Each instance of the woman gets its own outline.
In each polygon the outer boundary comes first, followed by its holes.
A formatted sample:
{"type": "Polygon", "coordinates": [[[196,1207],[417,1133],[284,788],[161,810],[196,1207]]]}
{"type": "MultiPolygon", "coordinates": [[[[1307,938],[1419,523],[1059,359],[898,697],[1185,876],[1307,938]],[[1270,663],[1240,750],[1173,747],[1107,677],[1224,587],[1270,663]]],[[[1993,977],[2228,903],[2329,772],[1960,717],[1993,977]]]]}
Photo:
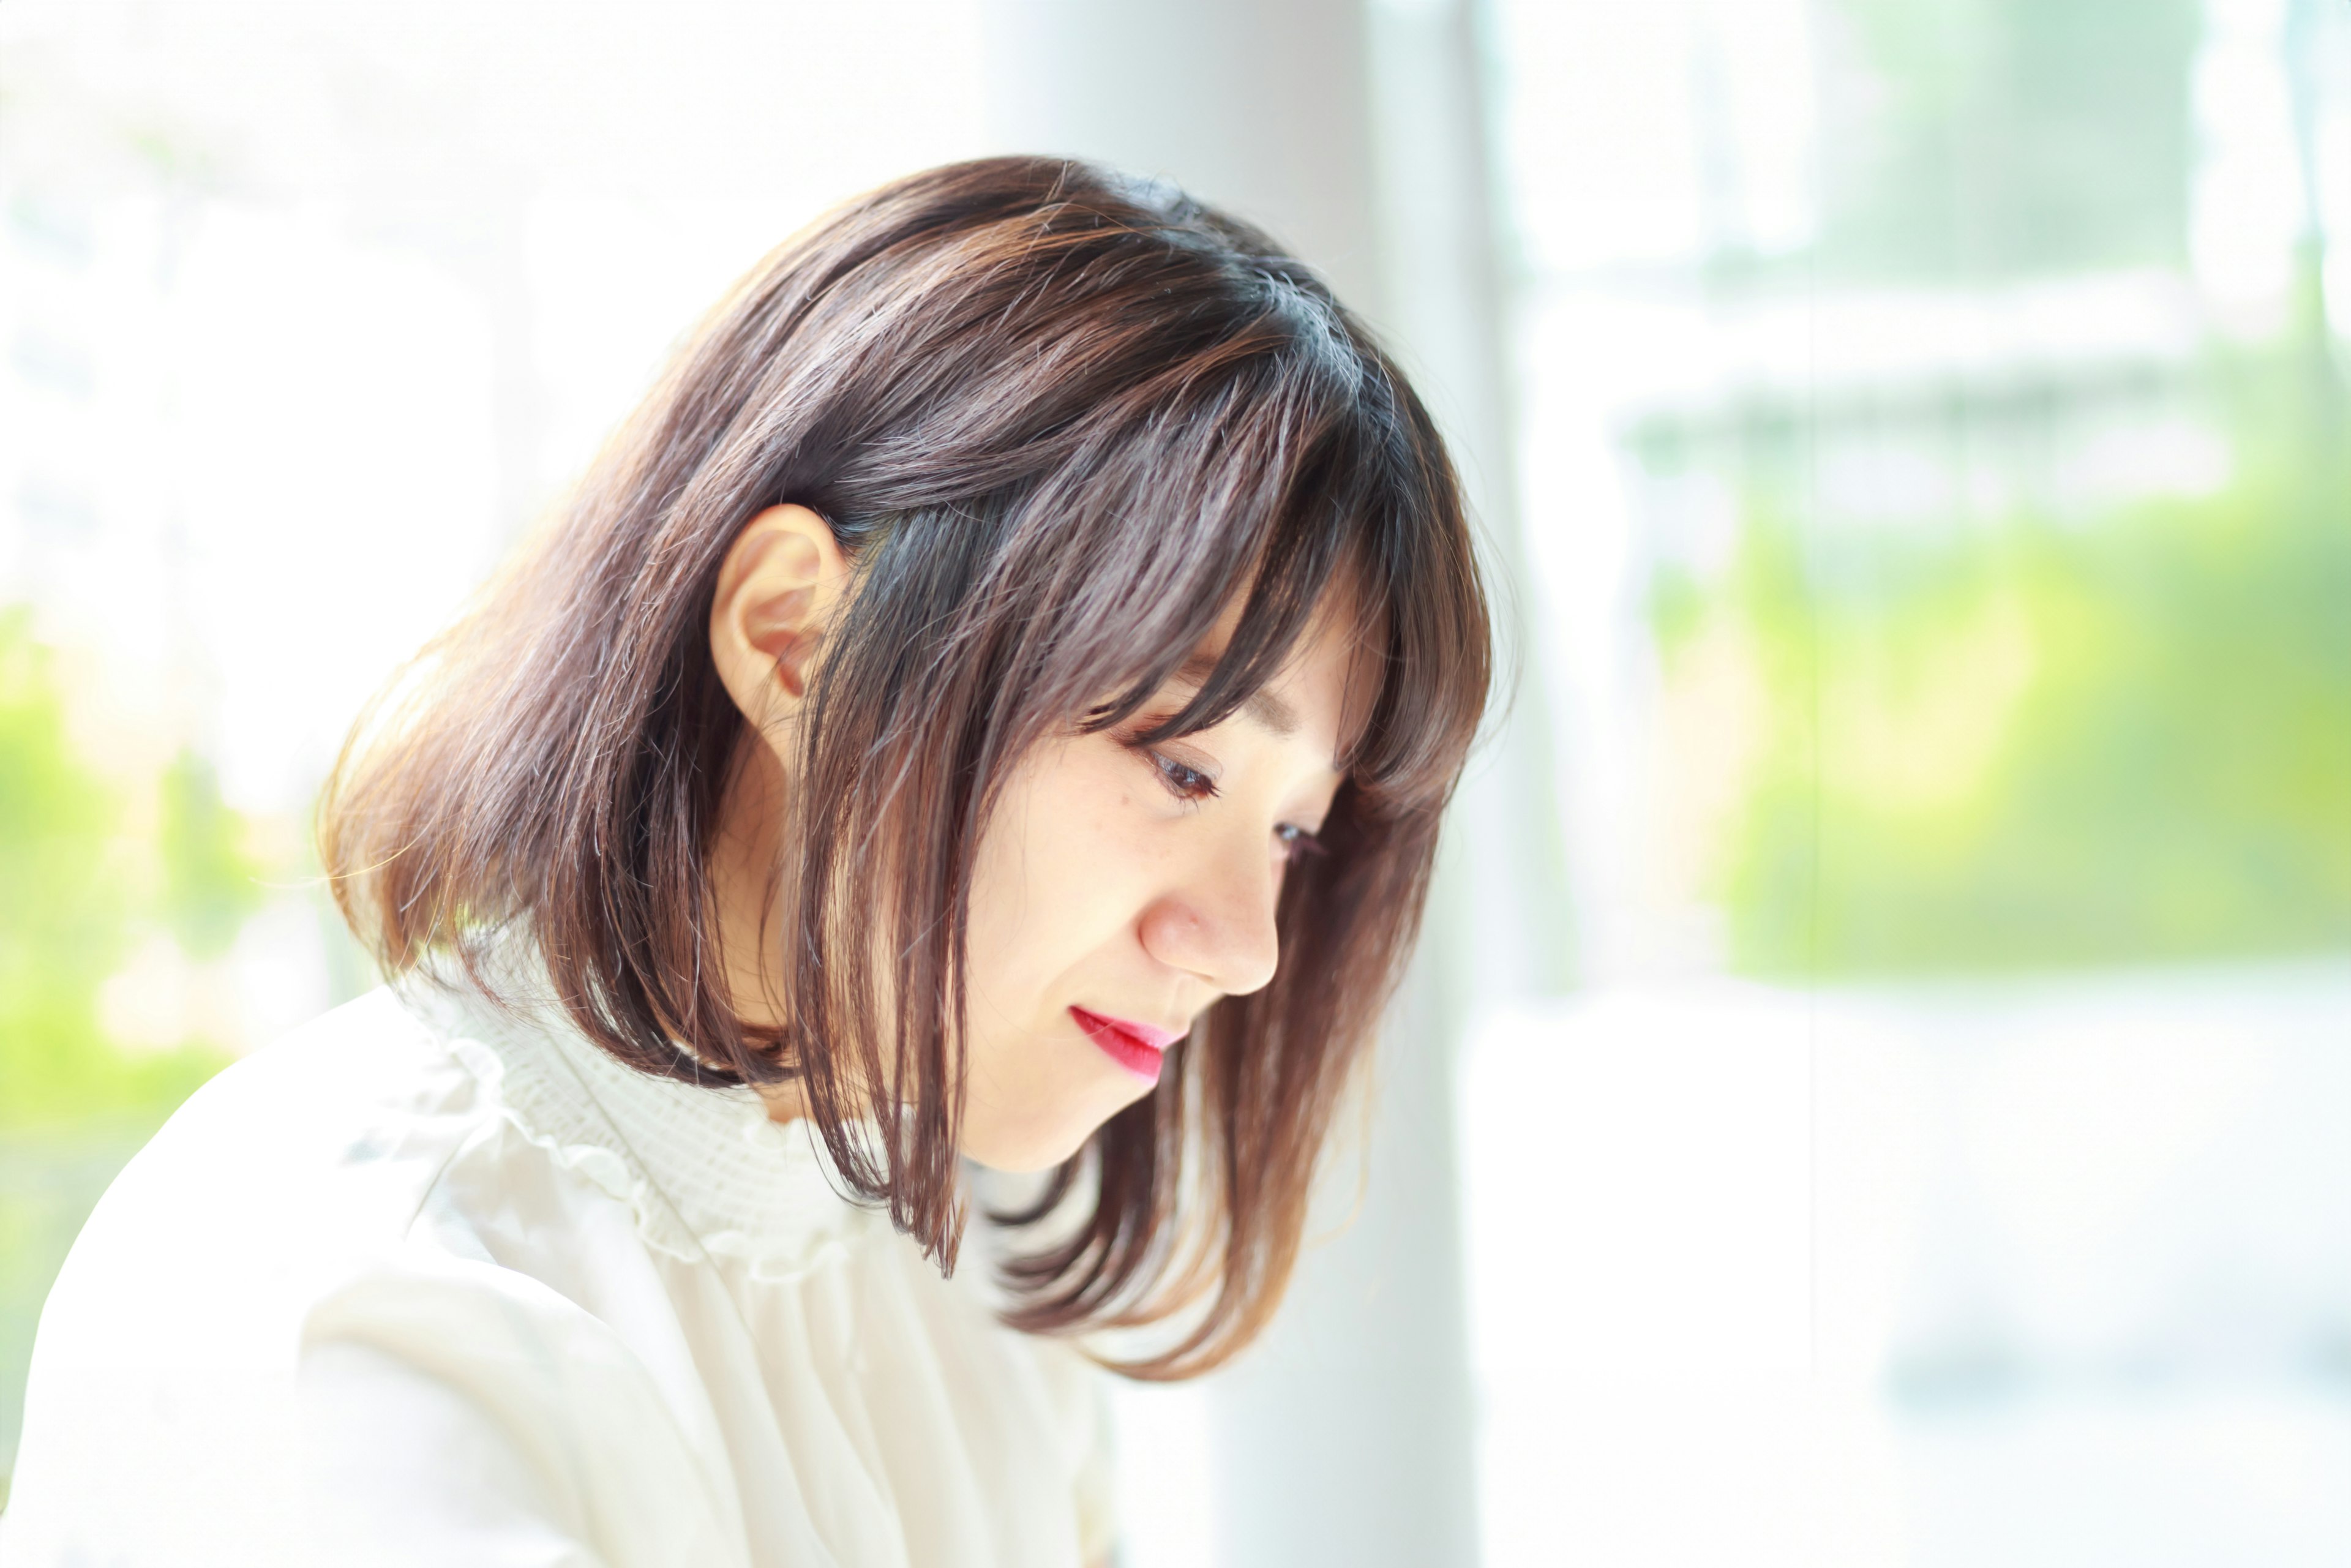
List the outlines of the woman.
{"type": "Polygon", "coordinates": [[[13,1563],[1056,1564],[1100,1560],[1112,1542],[1094,1361],[1143,1378],[1183,1378],[1225,1361],[1268,1320],[1293,1263],[1316,1155],[1415,933],[1444,803],[1479,717],[1489,677],[1487,613],[1452,473],[1425,411],[1358,322],[1262,234],[1179,197],[1076,163],[1024,159],[967,163],[906,178],[835,213],[772,256],[711,318],[551,527],[360,720],[321,802],[320,851],[344,913],[392,981],[226,1072],[193,1099],[115,1183],[65,1266],[41,1324],[7,1544],[13,1563]],[[1022,1207],[991,1213],[970,1195],[982,1172],[1039,1173],[1022,1207]]]}

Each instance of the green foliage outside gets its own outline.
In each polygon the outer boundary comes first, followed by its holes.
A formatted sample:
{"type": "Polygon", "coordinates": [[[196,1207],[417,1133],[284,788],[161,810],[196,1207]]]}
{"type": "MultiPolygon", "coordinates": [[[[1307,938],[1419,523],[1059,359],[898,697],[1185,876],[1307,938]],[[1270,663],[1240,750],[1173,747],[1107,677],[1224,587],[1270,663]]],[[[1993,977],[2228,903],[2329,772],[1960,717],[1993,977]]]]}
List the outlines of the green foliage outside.
{"type": "Polygon", "coordinates": [[[2298,357],[2222,369],[2223,399],[2236,438],[2237,478],[2218,495],[2134,504],[2084,522],[2018,516],[1999,527],[1816,542],[1768,498],[1752,506],[1735,565],[1711,588],[1669,583],[1656,606],[1668,667],[1708,630],[1733,636],[1761,695],[1761,737],[1718,871],[1735,966],[1761,975],[1850,977],[2131,963],[2351,949],[2351,432],[2338,382],[2298,357]]]}
{"type": "Polygon", "coordinates": [[[0,610],[0,1504],[21,1416],[22,1381],[40,1305],[73,1238],[108,1181],[162,1121],[229,1059],[216,1044],[192,1040],[164,1051],[126,1049],[104,1030],[99,993],[142,934],[162,928],[198,961],[224,955],[261,895],[240,818],[223,804],[208,765],[185,751],[152,780],[102,778],[74,754],[50,653],[31,638],[27,612],[0,610]],[[156,790],[153,835],[133,830],[138,792],[156,790]]]}
{"type": "Polygon", "coordinates": [[[221,804],[207,767],[183,752],[160,780],[162,807],[158,841],[150,847],[121,836],[126,803],[122,783],[98,777],[72,754],[47,650],[31,640],[25,612],[0,618],[0,1130],[87,1117],[165,1114],[226,1060],[217,1050],[194,1040],[169,1051],[126,1052],[103,1036],[98,994],[142,925],[159,922],[176,934],[193,957],[218,956],[259,898],[253,868],[240,851],[243,823],[221,804]],[[141,858],[161,861],[160,878],[141,858]]]}
{"type": "Polygon", "coordinates": [[[225,955],[245,922],[263,903],[258,867],[242,848],[243,823],[222,801],[215,772],[209,762],[193,750],[182,750],[160,779],[161,814],[158,851],[163,874],[162,914],[178,944],[193,959],[210,960],[225,955]]]}

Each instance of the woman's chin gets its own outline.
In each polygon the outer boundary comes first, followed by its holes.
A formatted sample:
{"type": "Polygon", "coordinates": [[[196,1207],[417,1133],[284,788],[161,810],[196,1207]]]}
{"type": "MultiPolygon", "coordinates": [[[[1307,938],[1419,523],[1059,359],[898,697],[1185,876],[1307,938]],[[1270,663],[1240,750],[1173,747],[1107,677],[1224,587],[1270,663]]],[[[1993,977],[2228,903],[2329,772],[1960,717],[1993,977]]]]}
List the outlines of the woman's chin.
{"type": "Polygon", "coordinates": [[[990,1170],[1012,1176],[1050,1171],[1075,1156],[1102,1124],[1121,1106],[1112,1105],[1068,1116],[1047,1119],[1027,1119],[1018,1127],[975,1126],[967,1116],[958,1148],[963,1156],[990,1170]]]}

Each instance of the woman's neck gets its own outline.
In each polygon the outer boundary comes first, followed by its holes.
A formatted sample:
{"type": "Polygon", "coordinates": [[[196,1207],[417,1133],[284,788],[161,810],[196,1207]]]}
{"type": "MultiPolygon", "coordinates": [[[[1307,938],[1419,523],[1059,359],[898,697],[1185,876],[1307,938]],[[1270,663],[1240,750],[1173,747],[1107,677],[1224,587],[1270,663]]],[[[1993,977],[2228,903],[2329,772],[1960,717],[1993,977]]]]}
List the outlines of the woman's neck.
{"type": "MultiPolygon", "coordinates": [[[[778,864],[786,788],[782,768],[768,748],[747,737],[733,758],[706,867],[716,906],[724,981],[731,1007],[747,1028],[778,1030],[786,1020],[778,999],[779,988],[768,958],[774,868],[778,864]]],[[[771,1117],[787,1123],[806,1114],[805,1101],[796,1082],[760,1086],[771,1117]]]]}

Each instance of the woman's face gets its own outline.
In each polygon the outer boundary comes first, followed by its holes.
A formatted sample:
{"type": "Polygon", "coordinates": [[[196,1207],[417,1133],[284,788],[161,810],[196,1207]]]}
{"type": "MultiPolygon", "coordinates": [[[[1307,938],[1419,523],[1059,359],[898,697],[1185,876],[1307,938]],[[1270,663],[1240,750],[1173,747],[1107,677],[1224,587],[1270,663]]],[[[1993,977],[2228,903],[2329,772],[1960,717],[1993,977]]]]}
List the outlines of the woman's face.
{"type": "Polygon", "coordinates": [[[1133,737],[1178,711],[1213,664],[1229,628],[1221,625],[1128,725],[1040,745],[1012,779],[979,846],[970,909],[965,1155],[1000,1170],[1039,1170],[1068,1158],[1107,1117],[1153,1090],[1164,1050],[1218,998],[1257,991],[1272,978],[1280,956],[1274,912],[1287,865],[1310,852],[1343,777],[1333,767],[1347,724],[1353,627],[1343,616],[1325,616],[1311,629],[1285,669],[1219,726],[1145,747],[1133,737]]]}
{"type": "MultiPolygon", "coordinates": [[[[961,1153],[998,1170],[1040,1170],[1066,1160],[1111,1114],[1153,1091],[1163,1051],[1218,998],[1257,991],[1271,979],[1280,957],[1274,912],[1287,865],[1310,852],[1342,779],[1333,764],[1368,687],[1354,662],[1354,622],[1343,612],[1317,617],[1283,670],[1221,725],[1146,747],[1134,737],[1179,710],[1215,662],[1238,615],[1238,605],[1129,723],[1097,734],[1072,734],[1039,745],[1008,781],[978,846],[967,929],[966,1084],[961,1153]]],[[[763,865],[772,864],[789,746],[778,744],[848,571],[827,527],[806,508],[782,506],[752,521],[722,567],[711,622],[713,655],[735,700],[771,740],[730,793],[713,862],[730,985],[747,1016],[765,1022],[752,999],[770,993],[758,971],[763,865]]],[[[798,1100],[788,1089],[777,1096],[777,1114],[794,1114],[798,1100]]]]}

